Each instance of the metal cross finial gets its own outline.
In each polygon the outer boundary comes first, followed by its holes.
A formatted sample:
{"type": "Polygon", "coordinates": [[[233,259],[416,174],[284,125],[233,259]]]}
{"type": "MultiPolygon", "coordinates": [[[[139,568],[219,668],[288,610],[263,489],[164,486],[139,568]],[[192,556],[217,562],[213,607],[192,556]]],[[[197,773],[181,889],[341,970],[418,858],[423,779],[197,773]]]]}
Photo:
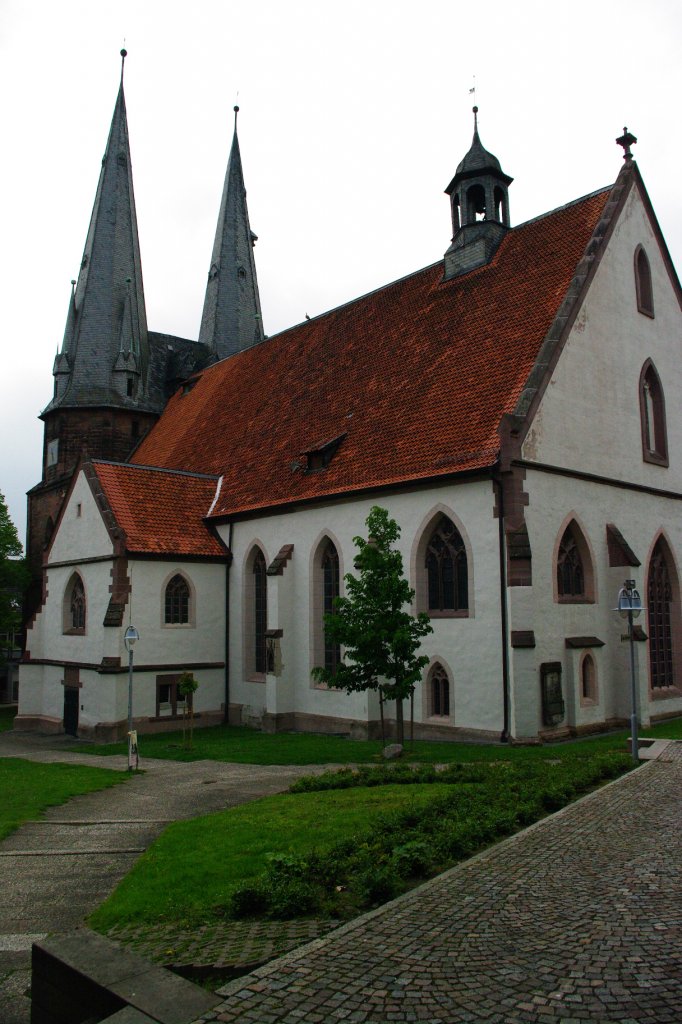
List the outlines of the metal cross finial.
{"type": "Polygon", "coordinates": [[[624,127],[622,136],[616,139],[616,143],[622,147],[624,151],[623,159],[627,162],[633,160],[633,155],[630,149],[632,145],[637,143],[637,138],[624,127]]]}

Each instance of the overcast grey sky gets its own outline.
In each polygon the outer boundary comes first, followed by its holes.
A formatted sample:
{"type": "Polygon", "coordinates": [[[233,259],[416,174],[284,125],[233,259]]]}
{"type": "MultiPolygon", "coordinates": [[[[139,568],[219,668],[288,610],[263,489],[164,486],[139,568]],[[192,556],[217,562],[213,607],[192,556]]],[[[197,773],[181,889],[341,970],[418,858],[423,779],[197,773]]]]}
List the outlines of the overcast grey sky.
{"type": "Polygon", "coordinates": [[[625,124],[640,140],[634,152],[675,262],[682,260],[681,146],[677,110],[682,88],[682,3],[672,0],[594,0],[461,3],[456,0],[248,0],[95,0],[0,0],[0,88],[4,101],[1,276],[4,301],[0,484],[22,539],[25,531],[25,491],[40,480],[42,424],[36,417],[52,396],[52,361],[63,334],[71,279],[77,275],[117,90],[122,44],[128,49],[125,83],[148,322],[151,329],[196,339],[236,102],[241,106],[239,133],[252,229],[259,235],[256,255],[265,330],[270,334],[441,258],[450,241],[448,203],[443,191],[472,140],[471,88],[475,79],[481,140],[515,179],[509,193],[514,225],[614,181],[623,152],[613,143],[625,124]]]}

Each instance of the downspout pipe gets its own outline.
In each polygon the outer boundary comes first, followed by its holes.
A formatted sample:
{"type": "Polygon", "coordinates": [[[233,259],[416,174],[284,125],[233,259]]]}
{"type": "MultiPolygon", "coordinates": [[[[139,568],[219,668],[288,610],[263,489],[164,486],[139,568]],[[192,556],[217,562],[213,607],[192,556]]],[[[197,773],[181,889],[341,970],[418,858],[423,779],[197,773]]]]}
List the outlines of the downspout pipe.
{"type": "Polygon", "coordinates": [[[510,738],[510,674],[508,641],[509,631],[507,600],[507,568],[503,488],[500,480],[494,480],[497,497],[500,594],[500,611],[502,655],[503,689],[503,730],[500,736],[500,742],[507,743],[510,738]]]}
{"type": "Polygon", "coordinates": [[[224,723],[229,725],[230,680],[230,662],[229,658],[230,650],[230,571],[233,559],[232,549],[233,537],[233,522],[231,521],[229,525],[228,548],[225,577],[225,652],[224,656],[225,660],[224,699],[224,723]]]}

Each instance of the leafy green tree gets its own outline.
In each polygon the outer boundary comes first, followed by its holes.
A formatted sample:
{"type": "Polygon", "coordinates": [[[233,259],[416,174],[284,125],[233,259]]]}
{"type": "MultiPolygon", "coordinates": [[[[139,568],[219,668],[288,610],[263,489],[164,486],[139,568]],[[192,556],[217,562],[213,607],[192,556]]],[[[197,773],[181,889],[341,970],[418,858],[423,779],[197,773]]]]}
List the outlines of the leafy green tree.
{"type": "Polygon", "coordinates": [[[29,574],[16,528],[10,518],[3,494],[0,491],[0,633],[20,628],[21,620],[21,610],[23,595],[29,580],[29,574]]]}
{"type": "Polygon", "coordinates": [[[354,543],[358,550],[354,565],[359,575],[345,574],[346,596],[335,599],[333,613],[325,616],[326,641],[345,647],[344,658],[335,672],[318,666],[312,672],[317,680],[351,692],[381,689],[387,698],[396,701],[397,740],[404,743],[403,701],[411,695],[429,658],[418,653],[422,637],[433,631],[428,617],[424,612],[415,617],[405,608],[414,600],[414,592],[403,575],[402,555],[393,546],[400,536],[400,529],[385,509],[374,505],[366,520],[368,539],[354,537],[354,543]]]}

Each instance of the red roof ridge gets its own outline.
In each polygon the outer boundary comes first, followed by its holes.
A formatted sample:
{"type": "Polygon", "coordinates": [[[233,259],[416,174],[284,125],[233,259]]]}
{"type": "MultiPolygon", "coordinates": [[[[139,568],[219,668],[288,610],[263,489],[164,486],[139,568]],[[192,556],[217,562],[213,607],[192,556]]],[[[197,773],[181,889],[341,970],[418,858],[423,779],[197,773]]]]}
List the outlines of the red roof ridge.
{"type": "Polygon", "coordinates": [[[220,479],[220,474],[210,474],[184,470],[172,469],[160,466],[117,461],[98,458],[90,460],[93,465],[108,465],[125,469],[142,470],[196,478],[201,479],[216,480],[220,479]]]}

